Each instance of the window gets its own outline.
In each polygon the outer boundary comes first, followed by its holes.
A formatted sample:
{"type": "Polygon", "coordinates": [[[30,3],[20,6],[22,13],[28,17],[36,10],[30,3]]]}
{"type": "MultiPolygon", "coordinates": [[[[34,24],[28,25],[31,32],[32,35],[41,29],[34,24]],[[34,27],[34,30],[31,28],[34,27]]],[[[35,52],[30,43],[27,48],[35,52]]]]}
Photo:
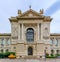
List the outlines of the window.
{"type": "Polygon", "coordinates": [[[34,30],[32,28],[28,28],[26,34],[26,40],[30,42],[33,41],[34,41],[34,30]]]}
{"type": "Polygon", "coordinates": [[[3,53],[3,49],[1,49],[1,53],[3,53]]]}
{"type": "Polygon", "coordinates": [[[55,39],[55,45],[58,46],[58,41],[59,40],[55,39]]]}
{"type": "Polygon", "coordinates": [[[54,40],[50,39],[50,44],[53,45],[53,41],[54,40]]]}
{"type": "Polygon", "coordinates": [[[6,45],[10,45],[10,39],[8,37],[6,40],[6,45]]]}
{"type": "Polygon", "coordinates": [[[8,45],[8,39],[6,39],[6,45],[8,45]]]}
{"type": "Polygon", "coordinates": [[[10,50],[6,49],[6,53],[7,52],[10,50]]]}
{"type": "Polygon", "coordinates": [[[56,53],[59,54],[59,50],[56,50],[56,53]]]}
{"type": "Polygon", "coordinates": [[[16,47],[13,48],[16,49],[16,47]]]}
{"type": "Polygon", "coordinates": [[[33,55],[33,49],[34,48],[30,47],[28,49],[28,55],[33,55]]]}
{"type": "Polygon", "coordinates": [[[2,38],[1,41],[1,46],[4,46],[4,38],[2,38]]]}
{"type": "Polygon", "coordinates": [[[51,54],[53,55],[54,54],[54,50],[51,50],[51,54]]]}
{"type": "Polygon", "coordinates": [[[11,43],[9,38],[8,41],[9,46],[11,43]]]}

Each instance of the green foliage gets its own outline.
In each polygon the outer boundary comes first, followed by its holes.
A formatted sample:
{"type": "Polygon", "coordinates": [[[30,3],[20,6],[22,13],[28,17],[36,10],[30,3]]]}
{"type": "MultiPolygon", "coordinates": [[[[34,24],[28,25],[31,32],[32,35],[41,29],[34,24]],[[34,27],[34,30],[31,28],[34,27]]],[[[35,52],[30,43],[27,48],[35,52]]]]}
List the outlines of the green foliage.
{"type": "Polygon", "coordinates": [[[46,58],[56,58],[58,56],[56,55],[51,54],[50,56],[46,56],[46,58]]]}
{"type": "Polygon", "coordinates": [[[7,57],[11,54],[15,55],[15,52],[7,52],[3,53],[0,53],[0,58],[9,58],[7,57]]]}
{"type": "Polygon", "coordinates": [[[60,56],[60,54],[57,54],[57,56],[60,56]]]}
{"type": "Polygon", "coordinates": [[[4,58],[4,57],[3,53],[0,53],[0,58],[4,58]]]}
{"type": "Polygon", "coordinates": [[[51,56],[54,56],[52,53],[51,56]]]}
{"type": "Polygon", "coordinates": [[[56,58],[56,56],[46,56],[46,58],[56,58]]]}
{"type": "Polygon", "coordinates": [[[49,56],[48,52],[47,54],[46,52],[46,56],[49,56]]]}

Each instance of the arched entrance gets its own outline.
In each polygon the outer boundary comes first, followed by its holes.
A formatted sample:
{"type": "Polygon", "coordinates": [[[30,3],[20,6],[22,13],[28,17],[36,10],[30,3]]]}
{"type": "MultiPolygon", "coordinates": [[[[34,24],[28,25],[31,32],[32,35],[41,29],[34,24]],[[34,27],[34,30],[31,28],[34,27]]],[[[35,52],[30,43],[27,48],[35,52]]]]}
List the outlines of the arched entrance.
{"type": "Polygon", "coordinates": [[[28,55],[33,55],[33,48],[32,47],[28,47],[28,55]]]}

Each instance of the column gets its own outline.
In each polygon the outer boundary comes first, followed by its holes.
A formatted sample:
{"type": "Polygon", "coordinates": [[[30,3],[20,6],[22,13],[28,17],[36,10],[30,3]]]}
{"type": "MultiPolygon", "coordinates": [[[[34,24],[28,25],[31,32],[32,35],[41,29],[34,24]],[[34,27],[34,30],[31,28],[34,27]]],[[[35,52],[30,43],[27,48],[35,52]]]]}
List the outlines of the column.
{"type": "Polygon", "coordinates": [[[39,24],[37,25],[38,29],[38,42],[39,40],[39,24]]]}
{"type": "Polygon", "coordinates": [[[20,41],[20,24],[18,24],[18,41],[20,41]]]}
{"type": "Polygon", "coordinates": [[[41,40],[43,40],[43,24],[41,22],[41,40]]]}
{"type": "Polygon", "coordinates": [[[4,37],[4,46],[6,46],[6,39],[4,37]]]}
{"type": "Polygon", "coordinates": [[[22,41],[23,39],[23,23],[22,25],[22,41]]]}
{"type": "Polygon", "coordinates": [[[41,40],[41,22],[39,25],[39,40],[41,40]]]}

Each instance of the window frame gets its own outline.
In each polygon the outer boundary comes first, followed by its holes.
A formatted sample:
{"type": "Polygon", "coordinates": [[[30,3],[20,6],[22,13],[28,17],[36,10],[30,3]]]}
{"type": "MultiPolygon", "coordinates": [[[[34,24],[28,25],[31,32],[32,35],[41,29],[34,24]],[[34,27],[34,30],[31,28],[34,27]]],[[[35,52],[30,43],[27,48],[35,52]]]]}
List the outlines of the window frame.
{"type": "Polygon", "coordinates": [[[34,29],[32,28],[28,28],[26,31],[26,38],[27,42],[30,42],[34,41],[34,29]]]}

